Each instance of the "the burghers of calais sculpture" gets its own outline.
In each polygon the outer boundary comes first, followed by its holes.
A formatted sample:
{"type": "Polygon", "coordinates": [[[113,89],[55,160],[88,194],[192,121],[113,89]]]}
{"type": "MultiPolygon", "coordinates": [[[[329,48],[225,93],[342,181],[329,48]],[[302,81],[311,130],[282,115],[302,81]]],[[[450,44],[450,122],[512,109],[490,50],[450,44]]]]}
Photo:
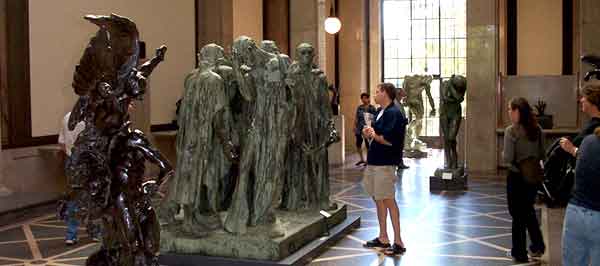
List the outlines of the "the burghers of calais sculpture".
{"type": "Polygon", "coordinates": [[[327,210],[335,208],[335,204],[330,203],[329,195],[328,157],[327,147],[331,144],[340,140],[335,129],[331,107],[329,103],[328,85],[324,73],[319,69],[315,67],[313,62],[315,55],[313,46],[303,42],[296,49],[296,60],[290,65],[285,83],[290,87],[295,104],[295,122],[293,126],[288,154],[285,182],[282,205],[284,209],[293,210],[304,208],[323,209],[327,210]]]}
{"type": "Polygon", "coordinates": [[[458,168],[457,143],[457,136],[460,128],[462,117],[462,112],[461,103],[463,102],[466,91],[466,78],[460,75],[452,75],[450,79],[443,81],[440,87],[440,126],[442,131],[444,142],[445,161],[444,166],[447,169],[454,169],[458,168]]]}
{"type": "Polygon", "coordinates": [[[169,186],[170,191],[164,204],[168,206],[166,212],[160,216],[169,224],[176,223],[175,214],[183,214],[183,225],[182,229],[185,233],[199,236],[222,225],[218,212],[226,210],[230,201],[230,196],[233,181],[229,175],[231,163],[237,156],[232,139],[232,119],[224,79],[216,72],[223,72],[223,69],[218,69],[217,61],[223,57],[223,50],[220,46],[213,44],[208,44],[201,49],[199,57],[199,66],[187,76],[184,82],[185,89],[178,119],[179,128],[176,141],[178,169],[169,186]]]}
{"type": "Polygon", "coordinates": [[[72,156],[67,162],[65,168],[74,200],[78,201],[79,208],[75,216],[85,221],[89,219],[102,219],[104,227],[101,248],[87,259],[86,265],[113,265],[118,266],[141,265],[159,265],[157,259],[159,248],[159,225],[149,198],[159,189],[159,185],[173,173],[169,163],[149,142],[141,131],[130,129],[128,108],[132,101],[141,98],[145,92],[148,78],[154,69],[164,58],[166,47],[157,48],[156,57],[138,67],[139,55],[139,34],[136,26],[130,19],[113,14],[109,16],[88,15],[84,18],[100,27],[95,37],[92,38],[75,70],[72,87],[79,98],[73,109],[69,122],[71,131],[79,121],[85,121],[86,128],[79,136],[72,150],[72,156]],[[161,169],[157,179],[147,179],[144,175],[146,161],[156,164],[161,169]]]}
{"type": "Polygon", "coordinates": [[[409,123],[407,133],[405,148],[407,157],[413,157],[412,154],[418,157],[424,156],[423,155],[426,144],[421,141],[418,138],[422,133],[424,113],[425,113],[422,92],[425,91],[431,107],[430,117],[436,115],[435,104],[430,89],[431,83],[433,78],[429,75],[415,75],[411,76],[405,76],[404,81],[402,86],[407,95],[404,105],[408,106],[409,112],[409,123]]]}
{"type": "Polygon", "coordinates": [[[279,48],[275,42],[271,40],[263,40],[261,43],[260,48],[270,53],[277,55],[281,63],[283,63],[286,70],[289,67],[292,62],[289,56],[280,52],[279,48]]]}
{"type": "Polygon", "coordinates": [[[248,225],[273,224],[271,232],[265,232],[271,236],[278,236],[282,233],[276,222],[274,211],[278,204],[283,186],[284,163],[289,135],[293,104],[288,90],[284,81],[286,70],[277,55],[268,52],[258,47],[254,40],[244,35],[235,40],[232,46],[232,58],[234,71],[237,79],[240,93],[249,106],[248,111],[245,115],[250,123],[248,128],[240,134],[241,149],[239,175],[234,192],[231,206],[227,213],[224,226],[228,232],[237,233],[245,233],[248,225]]]}

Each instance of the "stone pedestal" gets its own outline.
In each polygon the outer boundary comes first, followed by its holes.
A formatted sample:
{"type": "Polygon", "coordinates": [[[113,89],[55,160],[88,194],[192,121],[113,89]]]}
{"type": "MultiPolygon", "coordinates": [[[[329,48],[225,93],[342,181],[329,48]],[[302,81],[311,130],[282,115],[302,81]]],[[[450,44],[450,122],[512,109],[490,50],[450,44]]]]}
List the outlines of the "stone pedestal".
{"type": "Polygon", "coordinates": [[[403,155],[403,157],[408,158],[420,159],[421,158],[426,158],[428,154],[427,152],[419,150],[404,150],[403,155]]]}
{"type": "Polygon", "coordinates": [[[433,176],[430,177],[430,191],[439,191],[443,190],[448,191],[459,191],[466,190],[468,186],[468,175],[465,173],[464,168],[450,169],[444,169],[438,168],[435,172],[433,176]]]}
{"type": "Polygon", "coordinates": [[[565,213],[566,209],[564,208],[547,208],[545,206],[541,208],[541,222],[542,233],[546,247],[546,251],[541,260],[549,265],[560,265],[562,258],[562,247],[561,243],[562,239],[562,232],[565,213]]]}
{"type": "Polygon", "coordinates": [[[228,258],[261,260],[270,261],[279,261],[289,256],[317,238],[328,234],[329,229],[345,221],[347,217],[347,210],[345,204],[336,210],[330,212],[331,217],[325,219],[317,210],[298,212],[276,211],[277,221],[285,233],[284,237],[270,238],[266,234],[270,228],[266,226],[251,227],[247,234],[241,235],[230,234],[221,229],[214,231],[205,237],[199,238],[190,237],[175,233],[176,229],[163,226],[161,233],[161,254],[168,256],[172,254],[180,255],[187,254],[228,258]]]}

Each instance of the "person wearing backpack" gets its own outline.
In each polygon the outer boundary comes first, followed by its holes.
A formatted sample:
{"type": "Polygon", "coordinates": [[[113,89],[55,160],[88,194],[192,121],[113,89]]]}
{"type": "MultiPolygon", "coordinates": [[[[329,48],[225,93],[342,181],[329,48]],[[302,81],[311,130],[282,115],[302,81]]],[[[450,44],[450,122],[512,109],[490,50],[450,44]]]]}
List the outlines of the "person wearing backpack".
{"type": "Polygon", "coordinates": [[[537,189],[543,178],[541,163],[545,156],[545,152],[543,142],[544,138],[542,130],[538,124],[527,100],[523,98],[514,98],[509,102],[508,109],[511,125],[505,129],[504,140],[503,162],[509,166],[507,180],[507,200],[509,212],[512,217],[512,248],[509,255],[517,262],[529,262],[526,246],[526,231],[528,231],[531,241],[529,251],[532,257],[541,256],[546,250],[534,207],[537,189]]]}
{"type": "Polygon", "coordinates": [[[403,138],[407,120],[394,104],[395,88],[392,83],[383,83],[378,86],[376,91],[375,100],[381,107],[374,119],[371,126],[366,126],[362,132],[371,143],[367,158],[367,166],[364,172],[363,185],[367,193],[372,197],[376,204],[379,227],[379,236],[372,240],[366,242],[363,246],[367,248],[384,249],[385,255],[402,255],[406,250],[400,234],[400,221],[399,210],[395,198],[396,168],[401,161],[402,151],[399,147],[403,146],[403,138]],[[394,233],[394,244],[390,246],[390,240],[387,233],[387,215],[389,210],[390,216],[394,233]]]}

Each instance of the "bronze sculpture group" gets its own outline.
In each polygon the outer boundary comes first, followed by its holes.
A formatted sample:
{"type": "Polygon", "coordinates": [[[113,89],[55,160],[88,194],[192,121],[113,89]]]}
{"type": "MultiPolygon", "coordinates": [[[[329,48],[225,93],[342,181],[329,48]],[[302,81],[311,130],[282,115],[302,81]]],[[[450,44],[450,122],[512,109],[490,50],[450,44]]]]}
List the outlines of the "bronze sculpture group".
{"type": "Polygon", "coordinates": [[[108,16],[89,15],[84,18],[100,28],[91,40],[75,70],[72,87],[79,98],[72,111],[69,127],[85,120],[87,126],[77,139],[65,169],[69,181],[71,198],[79,202],[78,218],[84,220],[101,220],[104,228],[101,249],[88,258],[86,265],[157,265],[160,241],[160,223],[178,225],[181,232],[201,238],[219,227],[233,234],[245,234],[248,227],[271,224],[270,238],[282,235],[276,224],[275,210],[318,210],[335,208],[329,198],[327,147],[340,139],[334,128],[325,75],[312,63],[315,55],[312,45],[302,43],[297,49],[298,61],[292,62],[287,55],[281,54],[273,41],[264,41],[259,45],[252,39],[242,36],[233,43],[231,57],[227,57],[223,48],[215,44],[208,44],[199,51],[199,66],[186,77],[178,121],[179,127],[176,144],[178,169],[175,173],[167,160],[154,148],[141,131],[132,129],[128,111],[130,104],[144,95],[148,78],[156,66],[165,58],[166,46],[157,49],[155,57],[139,66],[139,33],[135,24],[127,18],[112,14],[108,16]],[[145,178],[146,161],[157,165],[160,171],[157,178],[145,178]],[[160,202],[160,222],[153,206],[159,189],[167,194],[160,202]]]}
{"type": "Polygon", "coordinates": [[[330,201],[329,194],[327,147],[339,139],[335,130],[329,100],[327,82],[322,72],[314,66],[314,48],[308,44],[300,44],[297,49],[298,61],[291,62],[288,56],[280,53],[275,43],[271,41],[264,41],[259,45],[249,37],[241,36],[232,43],[231,59],[225,57],[224,49],[215,44],[206,45],[201,49],[198,68],[188,75],[178,123],[180,127],[177,138],[178,170],[170,185],[170,191],[163,205],[165,213],[160,215],[164,222],[177,227],[184,235],[202,237],[218,227],[235,234],[245,234],[250,226],[269,225],[270,231],[265,233],[271,237],[277,237],[283,234],[276,221],[275,210],[328,209],[335,207],[330,201]],[[183,212],[183,218],[178,221],[177,215],[183,212]]]}
{"type": "MultiPolygon", "coordinates": [[[[198,67],[185,78],[178,122],[179,127],[176,143],[178,168],[176,172],[158,150],[154,148],[141,131],[131,128],[128,111],[130,104],[144,96],[148,77],[165,56],[165,45],[156,50],[156,56],[139,66],[139,33],[134,22],[115,14],[108,16],[89,15],[84,18],[100,27],[88,45],[75,70],[72,86],[79,97],[73,109],[69,124],[72,129],[78,122],[85,121],[87,127],[79,136],[65,167],[71,190],[70,196],[81,206],[76,214],[82,220],[102,220],[104,232],[101,248],[87,259],[86,265],[158,265],[161,224],[176,226],[180,233],[200,238],[219,228],[236,235],[245,234],[251,226],[266,225],[269,231],[263,234],[273,238],[283,234],[277,222],[276,210],[317,212],[336,208],[330,198],[327,147],[340,139],[334,126],[326,76],[314,63],[315,48],[306,42],[297,46],[295,62],[280,52],[274,41],[264,41],[259,44],[244,35],[234,41],[229,55],[217,44],[203,46],[198,56],[198,67]],[[145,162],[156,164],[160,170],[158,178],[145,178],[145,162]],[[160,220],[155,212],[153,199],[159,189],[167,194],[160,202],[160,220]]],[[[454,76],[441,85],[440,119],[446,147],[446,168],[457,168],[456,139],[461,117],[460,104],[464,98],[466,83],[464,77],[454,76]]],[[[421,93],[424,89],[432,103],[429,76],[415,76],[406,78],[404,87],[408,95],[407,103],[413,117],[413,145],[420,131],[424,111],[421,93]]]]}

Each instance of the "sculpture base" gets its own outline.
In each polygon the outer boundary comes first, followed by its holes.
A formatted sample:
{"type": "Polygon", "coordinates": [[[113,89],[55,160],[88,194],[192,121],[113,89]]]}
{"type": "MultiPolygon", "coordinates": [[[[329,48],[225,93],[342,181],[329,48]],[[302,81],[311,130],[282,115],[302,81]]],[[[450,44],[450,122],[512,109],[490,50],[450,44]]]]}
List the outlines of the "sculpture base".
{"type": "Polygon", "coordinates": [[[262,226],[250,227],[248,233],[243,235],[236,235],[228,233],[221,229],[217,230],[202,238],[198,238],[175,234],[168,227],[164,227],[161,232],[161,253],[165,256],[191,254],[195,255],[270,261],[279,261],[287,257],[312,241],[327,234],[328,230],[341,223],[347,218],[347,210],[345,204],[334,211],[330,211],[331,217],[326,219],[317,211],[302,211],[298,212],[276,211],[277,222],[285,233],[284,237],[270,238],[266,235],[272,227],[267,225],[262,226]]]}
{"type": "Polygon", "coordinates": [[[403,153],[403,157],[409,158],[413,158],[417,159],[422,158],[426,158],[428,154],[426,151],[416,150],[404,150],[403,153]]]}
{"type": "Polygon", "coordinates": [[[293,266],[306,265],[322,253],[330,246],[341,239],[352,230],[360,227],[360,217],[347,217],[343,222],[330,229],[330,235],[317,238],[286,258],[278,261],[255,260],[205,256],[201,255],[192,255],[168,253],[162,254],[159,258],[159,264],[164,265],[194,266],[196,265],[217,266],[255,266],[280,265],[293,266]]]}
{"type": "Polygon", "coordinates": [[[441,169],[439,168],[435,171],[434,176],[430,176],[430,191],[439,191],[443,190],[450,191],[459,191],[466,190],[468,186],[468,175],[465,173],[464,168],[448,169],[441,169]]]}

